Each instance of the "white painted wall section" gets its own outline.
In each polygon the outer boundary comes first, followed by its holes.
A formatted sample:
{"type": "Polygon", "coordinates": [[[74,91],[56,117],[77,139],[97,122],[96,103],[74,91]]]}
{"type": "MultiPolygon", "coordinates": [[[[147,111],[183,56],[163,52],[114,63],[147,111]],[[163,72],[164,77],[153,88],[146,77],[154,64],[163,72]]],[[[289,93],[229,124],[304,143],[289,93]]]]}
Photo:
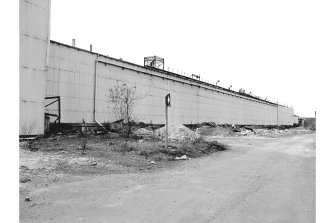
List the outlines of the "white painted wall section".
{"type": "Polygon", "coordinates": [[[20,14],[19,30],[20,40],[20,47],[19,68],[20,72],[19,76],[20,94],[20,134],[39,134],[44,132],[44,108],[45,86],[45,79],[47,55],[50,35],[50,0],[20,0],[19,6],[20,14]]]}

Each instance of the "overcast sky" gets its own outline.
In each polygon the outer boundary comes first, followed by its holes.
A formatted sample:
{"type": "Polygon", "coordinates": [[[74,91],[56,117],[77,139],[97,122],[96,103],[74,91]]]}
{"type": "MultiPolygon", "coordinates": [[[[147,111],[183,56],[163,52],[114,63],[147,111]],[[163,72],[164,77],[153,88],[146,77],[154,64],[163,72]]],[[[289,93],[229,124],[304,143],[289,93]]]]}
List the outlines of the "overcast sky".
{"type": "Polygon", "coordinates": [[[165,59],[165,67],[175,71],[199,74],[206,80],[213,82],[220,80],[220,85],[226,87],[232,85],[234,89],[244,88],[248,92],[283,104],[292,105],[297,115],[304,116],[314,116],[317,102],[316,89],[321,88],[319,80],[323,77],[331,77],[332,73],[330,68],[335,60],[335,20],[334,9],[320,1],[267,1],[251,0],[217,1],[158,1],[150,0],[132,1],[120,0],[116,1],[106,0],[84,1],[52,0],[51,9],[51,39],[71,45],[71,39],[76,38],[76,46],[80,48],[89,49],[89,44],[93,44],[93,51],[142,65],[144,56],[158,55],[165,59]]]}

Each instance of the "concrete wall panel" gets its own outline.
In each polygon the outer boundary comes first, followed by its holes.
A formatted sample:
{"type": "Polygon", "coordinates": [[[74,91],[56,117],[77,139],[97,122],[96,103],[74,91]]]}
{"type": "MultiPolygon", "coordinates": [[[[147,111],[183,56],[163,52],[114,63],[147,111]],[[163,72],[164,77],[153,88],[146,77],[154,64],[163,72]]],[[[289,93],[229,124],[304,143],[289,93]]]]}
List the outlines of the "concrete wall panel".
{"type": "MultiPolygon", "coordinates": [[[[46,79],[45,81],[46,66],[49,41],[50,13],[50,0],[20,0],[19,4],[20,16],[19,20],[20,44],[19,68],[20,72],[19,79],[20,77],[20,135],[33,134],[39,134],[44,132],[44,104],[45,90],[46,79]]],[[[48,87],[53,88],[50,83],[48,87]]]]}

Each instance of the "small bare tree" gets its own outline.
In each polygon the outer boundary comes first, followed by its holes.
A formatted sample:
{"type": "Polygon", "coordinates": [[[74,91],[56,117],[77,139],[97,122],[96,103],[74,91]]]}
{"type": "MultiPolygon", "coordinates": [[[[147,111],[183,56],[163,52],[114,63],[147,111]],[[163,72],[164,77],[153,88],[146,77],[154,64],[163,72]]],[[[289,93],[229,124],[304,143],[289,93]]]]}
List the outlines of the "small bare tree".
{"type": "Polygon", "coordinates": [[[112,108],[114,112],[116,119],[119,120],[123,119],[125,123],[126,123],[128,127],[127,134],[129,136],[131,132],[132,123],[136,120],[137,117],[134,111],[135,100],[136,101],[143,98],[136,95],[136,87],[130,86],[125,83],[121,85],[116,85],[109,89],[109,93],[108,95],[109,99],[109,103],[112,104],[112,108]]]}
{"type": "MultiPolygon", "coordinates": [[[[37,135],[37,136],[41,135],[41,134],[38,129],[38,121],[35,120],[35,121],[28,123],[29,124],[25,123],[23,124],[20,129],[20,135],[22,136],[37,135]],[[36,130],[37,128],[37,131],[34,130],[36,130]]],[[[37,139],[37,137],[34,138],[29,140],[27,146],[30,151],[35,151],[39,150],[35,147],[35,142],[37,139]]]]}
{"type": "Polygon", "coordinates": [[[22,125],[20,131],[20,135],[32,135],[34,131],[38,126],[38,122],[36,121],[34,121],[30,123],[29,124],[25,123],[22,125]]]}

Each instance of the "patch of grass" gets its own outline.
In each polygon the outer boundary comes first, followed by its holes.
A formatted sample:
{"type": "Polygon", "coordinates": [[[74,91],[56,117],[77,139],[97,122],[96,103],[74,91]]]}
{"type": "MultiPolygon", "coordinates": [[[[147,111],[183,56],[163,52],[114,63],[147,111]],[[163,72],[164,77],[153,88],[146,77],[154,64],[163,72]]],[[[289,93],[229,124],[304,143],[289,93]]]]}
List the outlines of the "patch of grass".
{"type": "Polygon", "coordinates": [[[202,156],[219,151],[222,151],[228,149],[227,145],[220,143],[216,141],[210,142],[199,139],[201,140],[174,142],[170,142],[168,147],[166,150],[164,142],[147,141],[141,142],[136,141],[124,143],[119,150],[121,152],[129,152],[133,151],[140,156],[144,156],[148,159],[149,158],[157,161],[166,160],[172,160],[176,157],[179,157],[185,155],[191,158],[201,157],[202,156]]]}

